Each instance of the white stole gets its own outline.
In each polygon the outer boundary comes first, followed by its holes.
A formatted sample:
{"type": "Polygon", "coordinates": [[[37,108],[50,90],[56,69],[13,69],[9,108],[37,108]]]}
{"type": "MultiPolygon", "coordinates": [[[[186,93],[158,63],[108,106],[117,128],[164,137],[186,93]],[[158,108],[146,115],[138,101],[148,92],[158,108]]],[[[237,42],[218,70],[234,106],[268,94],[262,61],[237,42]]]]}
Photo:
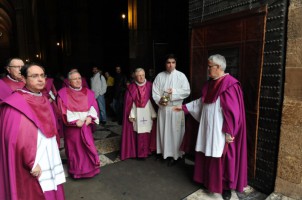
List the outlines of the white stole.
{"type": "Polygon", "coordinates": [[[65,174],[61,160],[60,154],[58,146],[56,139],[56,135],[51,138],[47,138],[43,135],[39,129],[38,130],[37,147],[37,151],[36,155],[35,162],[32,169],[34,169],[37,165],[38,163],[41,168],[42,172],[40,177],[39,178],[39,183],[41,187],[43,192],[55,190],[57,190],[57,186],[65,182],[66,182],[65,174]]]}

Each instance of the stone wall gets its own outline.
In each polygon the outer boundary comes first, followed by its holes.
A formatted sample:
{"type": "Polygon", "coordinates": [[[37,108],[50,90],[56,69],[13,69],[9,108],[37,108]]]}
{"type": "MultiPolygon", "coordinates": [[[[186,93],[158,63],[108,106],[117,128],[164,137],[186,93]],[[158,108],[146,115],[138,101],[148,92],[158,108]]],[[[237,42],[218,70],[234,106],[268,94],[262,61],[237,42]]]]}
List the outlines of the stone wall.
{"type": "Polygon", "coordinates": [[[290,0],[288,16],[288,29],[287,38],[288,36],[287,44],[285,76],[284,98],[280,139],[277,174],[275,186],[275,192],[283,194],[283,195],[297,199],[302,199],[302,123],[302,0],[290,0]]]}

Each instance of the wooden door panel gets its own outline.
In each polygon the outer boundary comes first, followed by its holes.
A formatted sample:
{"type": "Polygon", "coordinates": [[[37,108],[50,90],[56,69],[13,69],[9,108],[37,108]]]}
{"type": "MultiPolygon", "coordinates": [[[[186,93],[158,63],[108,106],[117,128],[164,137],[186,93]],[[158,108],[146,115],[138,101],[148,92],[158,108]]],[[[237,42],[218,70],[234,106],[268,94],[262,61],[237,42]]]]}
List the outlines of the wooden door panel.
{"type": "Polygon", "coordinates": [[[191,38],[192,43],[191,41],[192,46],[191,46],[192,48],[196,47],[200,47],[204,46],[204,32],[197,29],[195,30],[193,30],[192,33],[192,40],[191,38]]]}
{"type": "Polygon", "coordinates": [[[201,84],[202,84],[206,81],[207,77],[207,73],[205,73],[204,66],[204,65],[200,64],[206,62],[205,57],[203,54],[204,53],[203,48],[199,47],[200,48],[195,48],[191,50],[192,52],[192,57],[194,57],[194,59],[191,59],[191,66],[194,67],[195,71],[194,71],[195,73],[191,75],[190,80],[191,80],[191,84],[192,96],[195,98],[199,98],[201,94],[201,84]]]}
{"type": "Polygon", "coordinates": [[[246,19],[245,20],[245,39],[243,40],[247,41],[258,40],[263,37],[263,29],[261,29],[259,30],[258,28],[263,26],[265,23],[263,20],[263,16],[253,16],[246,19]],[[256,26],[257,28],[255,28],[256,26]]]}
{"type": "Polygon", "coordinates": [[[261,68],[258,67],[261,65],[261,57],[258,56],[261,55],[261,48],[259,48],[263,45],[259,43],[261,42],[255,42],[251,43],[245,44],[245,52],[246,58],[244,64],[243,62],[244,68],[242,71],[243,73],[241,76],[240,81],[242,84],[243,89],[246,108],[247,111],[252,112],[256,114],[258,114],[258,103],[254,103],[259,101],[260,90],[261,74],[261,68]]]}
{"type": "Polygon", "coordinates": [[[237,33],[241,33],[242,27],[243,25],[241,21],[237,20],[233,21],[229,21],[226,23],[218,23],[211,26],[207,27],[206,32],[207,36],[206,45],[209,46],[217,44],[226,43],[231,43],[242,40],[241,35],[237,33]]]}

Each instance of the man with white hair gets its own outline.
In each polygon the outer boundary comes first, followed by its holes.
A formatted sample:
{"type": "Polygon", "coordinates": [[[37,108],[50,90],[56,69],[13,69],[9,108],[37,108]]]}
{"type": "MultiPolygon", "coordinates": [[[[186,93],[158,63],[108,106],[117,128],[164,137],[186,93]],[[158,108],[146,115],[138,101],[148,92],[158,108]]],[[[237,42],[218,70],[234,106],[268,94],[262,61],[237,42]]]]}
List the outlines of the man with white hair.
{"type": "Polygon", "coordinates": [[[152,83],[146,80],[145,75],[145,71],[141,68],[137,68],[135,71],[135,82],[130,84],[127,89],[125,95],[123,118],[122,142],[121,149],[121,160],[124,160],[128,158],[137,158],[142,159],[146,158],[150,154],[152,150],[155,150],[155,136],[156,122],[154,119],[156,118],[156,114],[151,102],[152,88],[152,83]]]}
{"type": "Polygon", "coordinates": [[[231,200],[231,189],[242,192],[244,187],[247,186],[247,160],[246,137],[246,131],[245,110],[243,98],[243,93],[239,81],[227,73],[225,73],[226,65],[226,59],[222,56],[217,54],[208,57],[208,70],[210,79],[203,85],[201,98],[182,106],[177,106],[173,108],[176,111],[183,111],[190,114],[200,123],[198,133],[195,149],[196,153],[195,158],[195,165],[194,180],[199,183],[202,183],[210,192],[221,193],[224,200],[231,200]]]}
{"type": "Polygon", "coordinates": [[[10,58],[8,62],[6,68],[7,74],[4,78],[0,79],[0,102],[10,95],[15,91],[18,89],[22,89],[23,88],[25,84],[22,79],[21,73],[21,69],[24,65],[24,63],[22,59],[18,58],[10,58]]]}
{"type": "Polygon", "coordinates": [[[100,161],[97,150],[95,146],[92,131],[93,125],[99,123],[99,109],[94,94],[94,92],[87,88],[82,86],[82,77],[78,71],[71,71],[68,74],[69,84],[70,85],[59,90],[58,95],[58,106],[61,112],[63,123],[64,121],[64,138],[66,154],[68,162],[68,171],[71,177],[76,179],[81,178],[87,178],[92,177],[100,173],[100,161]]]}

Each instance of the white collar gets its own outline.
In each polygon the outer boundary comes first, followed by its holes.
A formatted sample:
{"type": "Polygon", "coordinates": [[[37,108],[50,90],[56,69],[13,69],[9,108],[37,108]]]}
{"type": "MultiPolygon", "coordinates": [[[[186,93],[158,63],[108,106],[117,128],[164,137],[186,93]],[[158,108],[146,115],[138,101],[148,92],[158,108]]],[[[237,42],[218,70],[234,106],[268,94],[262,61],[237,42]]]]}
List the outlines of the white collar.
{"type": "Polygon", "coordinates": [[[147,80],[145,79],[144,83],[141,83],[141,84],[135,81],[135,82],[138,86],[142,86],[146,84],[147,80]]]}
{"type": "Polygon", "coordinates": [[[17,91],[20,91],[24,93],[30,94],[34,96],[42,96],[42,93],[41,92],[37,93],[36,93],[29,91],[21,89],[17,89],[17,91]]]}
{"type": "Polygon", "coordinates": [[[171,72],[165,71],[167,74],[171,74],[177,70],[175,69],[174,68],[171,72]]]}
{"type": "Polygon", "coordinates": [[[223,74],[223,75],[213,79],[214,80],[218,80],[218,79],[227,75],[229,75],[229,73],[227,73],[223,74]]]}
{"type": "Polygon", "coordinates": [[[74,88],[69,85],[69,88],[73,90],[78,91],[82,90],[82,85],[79,89],[75,88],[74,88]]]}
{"type": "Polygon", "coordinates": [[[16,82],[20,82],[20,81],[13,79],[8,73],[7,76],[11,81],[16,82]]]}

